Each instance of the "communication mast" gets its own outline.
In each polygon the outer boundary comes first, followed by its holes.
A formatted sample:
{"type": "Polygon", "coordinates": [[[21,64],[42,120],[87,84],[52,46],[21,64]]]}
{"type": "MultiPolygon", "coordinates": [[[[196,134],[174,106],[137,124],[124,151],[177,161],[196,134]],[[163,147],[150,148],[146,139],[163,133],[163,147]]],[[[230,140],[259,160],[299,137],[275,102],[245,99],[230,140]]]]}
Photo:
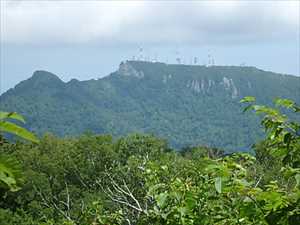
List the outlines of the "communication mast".
{"type": "Polygon", "coordinates": [[[139,49],[139,60],[142,61],[143,59],[143,49],[141,46],[139,49]]]}
{"type": "Polygon", "coordinates": [[[212,58],[212,64],[210,65],[214,66],[215,65],[215,61],[213,57],[212,58]]]}
{"type": "Polygon", "coordinates": [[[193,61],[194,65],[197,65],[198,61],[198,58],[196,57],[194,57],[193,61]]]}
{"type": "Polygon", "coordinates": [[[210,66],[214,66],[215,64],[215,60],[213,56],[210,52],[209,50],[208,59],[208,64],[206,65],[210,66]]]}
{"type": "Polygon", "coordinates": [[[176,54],[175,52],[176,58],[175,59],[177,63],[177,64],[181,64],[181,59],[179,55],[179,53],[176,49],[176,54]]]}
{"type": "Polygon", "coordinates": [[[211,60],[211,56],[212,55],[208,54],[208,61],[207,65],[210,66],[211,66],[212,58],[211,60]]]}

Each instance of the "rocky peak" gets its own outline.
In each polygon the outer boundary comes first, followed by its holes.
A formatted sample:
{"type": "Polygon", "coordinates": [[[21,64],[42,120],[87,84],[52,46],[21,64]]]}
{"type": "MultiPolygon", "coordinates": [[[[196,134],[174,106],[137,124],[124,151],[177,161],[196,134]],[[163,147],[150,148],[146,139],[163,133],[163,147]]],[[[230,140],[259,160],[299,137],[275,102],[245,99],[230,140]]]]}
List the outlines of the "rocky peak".
{"type": "Polygon", "coordinates": [[[31,78],[32,81],[39,82],[62,82],[59,77],[52,73],[46,71],[40,70],[34,72],[31,78]]]}
{"type": "Polygon", "coordinates": [[[130,62],[126,61],[124,62],[122,62],[119,67],[118,72],[121,76],[131,76],[139,78],[143,78],[144,76],[144,75],[143,71],[138,71],[132,66],[130,62]]]}
{"type": "Polygon", "coordinates": [[[59,77],[52,73],[45,71],[39,70],[34,72],[31,78],[20,83],[15,87],[18,89],[42,89],[49,88],[53,89],[60,88],[64,86],[64,83],[59,77]]]}

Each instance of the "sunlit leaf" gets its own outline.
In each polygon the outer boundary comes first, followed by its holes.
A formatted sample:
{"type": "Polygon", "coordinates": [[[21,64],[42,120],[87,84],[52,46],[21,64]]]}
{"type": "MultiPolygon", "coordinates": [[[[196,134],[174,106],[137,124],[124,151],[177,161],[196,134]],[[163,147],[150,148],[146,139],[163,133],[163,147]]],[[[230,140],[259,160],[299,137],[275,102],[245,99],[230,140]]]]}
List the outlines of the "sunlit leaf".
{"type": "Polygon", "coordinates": [[[246,103],[249,102],[247,103],[254,102],[255,102],[256,98],[255,100],[255,97],[251,96],[247,96],[240,100],[240,103],[246,103]]]}
{"type": "Polygon", "coordinates": [[[0,121],[0,131],[3,132],[7,132],[18,136],[25,139],[33,142],[38,143],[39,141],[35,135],[24,128],[21,127],[13,123],[6,121],[0,121]]]}
{"type": "Polygon", "coordinates": [[[288,108],[292,108],[293,107],[295,103],[291,100],[287,99],[276,98],[275,101],[276,106],[280,106],[288,108]]]}
{"type": "Polygon", "coordinates": [[[221,177],[217,177],[216,179],[215,177],[215,188],[218,193],[222,193],[222,181],[221,177]]]}
{"type": "Polygon", "coordinates": [[[14,119],[22,122],[25,123],[25,121],[23,117],[19,114],[15,112],[1,112],[0,110],[0,120],[9,119],[14,119]]]}
{"type": "Polygon", "coordinates": [[[162,208],[162,206],[163,208],[165,204],[168,196],[168,193],[161,193],[156,197],[157,205],[162,208]]]}

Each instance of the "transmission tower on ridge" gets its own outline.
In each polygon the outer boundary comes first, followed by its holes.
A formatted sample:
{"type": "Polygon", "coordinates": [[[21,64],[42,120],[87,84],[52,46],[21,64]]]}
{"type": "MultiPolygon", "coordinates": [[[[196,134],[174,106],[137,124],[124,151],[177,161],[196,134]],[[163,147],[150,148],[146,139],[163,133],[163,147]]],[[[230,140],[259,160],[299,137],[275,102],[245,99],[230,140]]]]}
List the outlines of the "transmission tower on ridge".
{"type": "Polygon", "coordinates": [[[196,57],[195,56],[193,61],[194,65],[197,65],[198,63],[198,58],[196,57]]]}
{"type": "Polygon", "coordinates": [[[178,50],[176,50],[176,54],[175,52],[176,58],[175,59],[177,64],[181,64],[181,60],[178,50]]]}
{"type": "Polygon", "coordinates": [[[139,60],[142,61],[143,59],[143,48],[141,47],[139,47],[139,60]]]}

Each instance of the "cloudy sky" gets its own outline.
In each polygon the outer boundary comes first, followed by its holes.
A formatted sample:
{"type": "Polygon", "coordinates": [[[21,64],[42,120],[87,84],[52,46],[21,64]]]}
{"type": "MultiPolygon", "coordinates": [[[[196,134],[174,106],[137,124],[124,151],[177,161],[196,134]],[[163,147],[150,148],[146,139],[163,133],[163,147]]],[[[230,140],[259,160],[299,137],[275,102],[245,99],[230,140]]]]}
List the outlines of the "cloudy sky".
{"type": "Polygon", "coordinates": [[[1,93],[22,80],[29,78],[35,70],[47,70],[56,74],[65,81],[75,78],[82,80],[102,77],[117,69],[120,61],[129,59],[138,54],[141,45],[143,49],[143,55],[150,59],[155,58],[162,62],[174,63],[177,53],[187,65],[193,56],[197,56],[201,63],[207,63],[207,55],[212,54],[217,65],[240,65],[241,63],[280,73],[300,75],[300,27],[300,5],[299,1],[249,1],[241,0],[229,1],[225,0],[219,1],[103,1],[65,0],[57,1],[9,0],[1,0],[1,93]]]}

